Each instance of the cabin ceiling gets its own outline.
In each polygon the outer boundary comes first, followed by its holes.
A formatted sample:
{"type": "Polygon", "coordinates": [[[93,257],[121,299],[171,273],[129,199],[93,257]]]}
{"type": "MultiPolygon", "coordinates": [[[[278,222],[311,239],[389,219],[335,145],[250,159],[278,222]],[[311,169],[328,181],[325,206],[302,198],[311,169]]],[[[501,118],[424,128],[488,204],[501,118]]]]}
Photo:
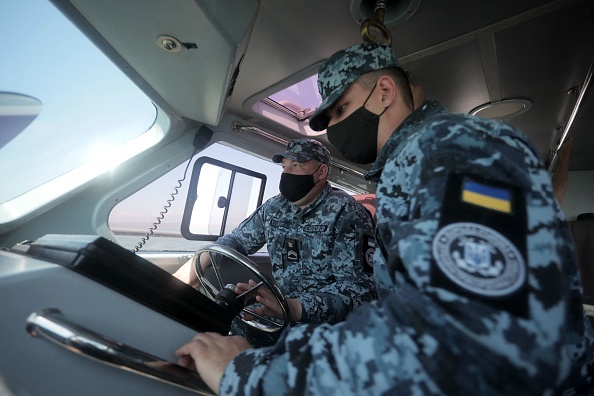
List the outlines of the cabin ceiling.
{"type": "MultiPolygon", "coordinates": [[[[435,1],[424,0],[409,19],[394,26],[389,25],[395,53],[405,68],[412,73],[412,80],[423,87],[426,99],[438,99],[449,111],[467,113],[477,106],[493,101],[515,98],[532,100],[532,108],[523,114],[503,120],[516,126],[529,135],[544,162],[548,162],[575,105],[578,94],[567,94],[569,89],[582,86],[594,57],[594,1],[505,0],[494,2],[478,2],[473,0],[435,1]]],[[[243,106],[249,97],[327,58],[337,50],[362,41],[357,24],[351,14],[348,1],[298,2],[283,0],[263,0],[261,7],[228,111],[250,119],[243,106]]],[[[571,133],[574,138],[574,147],[570,165],[571,170],[594,169],[594,156],[589,152],[594,146],[594,97],[587,95],[571,133]]],[[[273,130],[275,125],[261,120],[250,120],[273,130]]],[[[277,126],[275,131],[292,136],[290,131],[283,132],[277,126]]]]}
{"type": "MultiPolygon", "coordinates": [[[[187,119],[214,124],[221,118],[220,109],[286,140],[297,137],[295,132],[264,119],[256,119],[246,106],[248,99],[281,84],[292,76],[312,68],[341,48],[360,42],[359,25],[351,15],[350,0],[253,0],[247,14],[244,7],[219,7],[200,0],[151,1],[127,0],[125,8],[117,1],[96,2],[91,0],[52,0],[159,104],[187,119]],[[202,47],[208,47],[208,35],[222,27],[228,30],[215,38],[226,43],[224,56],[228,58],[233,45],[237,50],[236,57],[222,73],[210,54],[197,52],[200,56],[184,60],[174,67],[170,64],[171,54],[153,48],[156,35],[179,31],[185,41],[204,43],[202,47]],[[229,98],[212,92],[233,81],[232,73],[243,55],[235,86],[229,98]],[[210,20],[219,24],[194,24],[191,28],[178,26],[191,24],[199,10],[207,10],[210,20]],[[119,9],[128,16],[110,17],[104,5],[111,3],[110,12],[119,9]],[[249,40],[231,37],[239,31],[229,26],[240,26],[249,40]],[[207,98],[216,98],[213,106],[207,98]],[[255,21],[249,12],[256,12],[255,21]]],[[[471,109],[489,102],[514,98],[531,100],[532,106],[528,112],[504,120],[525,132],[535,145],[544,163],[548,163],[577,102],[578,95],[594,59],[594,0],[500,0],[496,2],[469,0],[417,1],[418,7],[411,17],[396,24],[389,24],[394,50],[404,67],[411,72],[412,81],[423,87],[426,99],[436,99],[450,111],[468,113],[471,109]]],[[[570,133],[574,138],[574,148],[570,163],[570,170],[594,170],[594,98],[586,93],[570,133]]],[[[388,13],[403,0],[388,0],[388,13]]],[[[339,159],[341,155],[331,147],[332,154],[339,159]]],[[[375,1],[357,0],[371,4],[375,1]]]]}

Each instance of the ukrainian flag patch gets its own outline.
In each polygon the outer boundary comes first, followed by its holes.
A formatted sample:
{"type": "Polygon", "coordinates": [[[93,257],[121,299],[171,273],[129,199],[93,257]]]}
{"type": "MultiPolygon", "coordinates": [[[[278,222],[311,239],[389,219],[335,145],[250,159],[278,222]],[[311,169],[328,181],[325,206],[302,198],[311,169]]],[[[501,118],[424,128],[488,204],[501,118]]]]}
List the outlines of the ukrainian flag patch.
{"type": "Polygon", "coordinates": [[[500,188],[480,183],[470,179],[465,179],[462,186],[462,201],[470,204],[505,213],[511,213],[511,203],[512,195],[511,191],[503,188],[500,188]]]}

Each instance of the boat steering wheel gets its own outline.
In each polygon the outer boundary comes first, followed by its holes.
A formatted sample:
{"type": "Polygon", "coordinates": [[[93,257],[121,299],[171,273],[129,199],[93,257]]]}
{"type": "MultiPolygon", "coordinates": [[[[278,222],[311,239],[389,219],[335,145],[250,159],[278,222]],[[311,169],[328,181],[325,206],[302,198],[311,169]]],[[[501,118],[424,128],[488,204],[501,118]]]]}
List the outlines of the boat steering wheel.
{"type": "Polygon", "coordinates": [[[251,260],[229,247],[217,244],[210,244],[199,249],[192,258],[192,263],[198,279],[208,297],[217,302],[233,306],[239,318],[248,325],[266,333],[276,333],[282,331],[288,324],[290,320],[289,306],[286,299],[274,281],[266,274],[251,260]],[[240,295],[234,293],[235,284],[225,284],[220,269],[223,260],[213,258],[213,252],[215,256],[221,255],[244,267],[258,279],[257,285],[240,295]],[[277,320],[258,314],[244,305],[242,297],[246,296],[261,287],[263,287],[270,291],[280,306],[284,316],[277,320]],[[213,285],[206,275],[200,263],[201,254],[208,254],[216,279],[217,285],[213,285]],[[245,320],[242,313],[254,316],[258,320],[245,320]]]}

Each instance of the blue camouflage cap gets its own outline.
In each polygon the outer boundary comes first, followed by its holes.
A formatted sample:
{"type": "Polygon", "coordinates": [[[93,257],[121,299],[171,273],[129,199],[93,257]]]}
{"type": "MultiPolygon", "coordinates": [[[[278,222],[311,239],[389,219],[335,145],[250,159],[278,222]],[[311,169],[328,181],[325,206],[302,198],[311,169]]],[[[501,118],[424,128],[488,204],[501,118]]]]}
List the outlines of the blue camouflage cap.
{"type": "Polygon", "coordinates": [[[301,162],[305,162],[311,160],[315,160],[321,163],[328,165],[330,161],[330,152],[324,145],[316,140],[307,138],[291,140],[287,145],[287,150],[281,153],[277,153],[272,156],[273,162],[280,163],[283,158],[288,158],[294,161],[301,162]]]}
{"type": "Polygon", "coordinates": [[[366,42],[351,46],[332,55],[320,68],[318,75],[318,90],[323,99],[321,104],[309,119],[309,124],[312,130],[319,131],[326,129],[329,121],[326,112],[348,87],[362,75],[369,72],[390,67],[403,68],[395,57],[391,47],[386,44],[379,44],[366,42]]]}

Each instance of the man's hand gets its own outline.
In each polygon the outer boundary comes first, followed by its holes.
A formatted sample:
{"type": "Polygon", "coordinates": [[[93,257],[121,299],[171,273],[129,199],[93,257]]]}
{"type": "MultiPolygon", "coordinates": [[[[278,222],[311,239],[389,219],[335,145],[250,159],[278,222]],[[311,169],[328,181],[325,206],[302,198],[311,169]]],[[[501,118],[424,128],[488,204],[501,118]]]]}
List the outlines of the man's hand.
{"type": "MultiPolygon", "coordinates": [[[[199,286],[199,281],[196,272],[192,263],[192,259],[190,259],[181,267],[173,274],[173,276],[185,283],[195,288],[199,286]]],[[[204,253],[199,256],[200,264],[203,270],[212,264],[209,254],[204,253]]]]}
{"type": "Polygon", "coordinates": [[[217,394],[219,394],[219,388],[221,379],[225,369],[231,360],[241,352],[251,348],[251,346],[246,339],[240,336],[223,336],[217,333],[207,333],[199,333],[188,343],[179,348],[175,353],[178,358],[178,365],[197,371],[206,384],[217,394]]]}
{"type": "Polygon", "coordinates": [[[198,280],[193,268],[192,264],[192,260],[189,260],[173,274],[173,276],[185,283],[193,287],[198,287],[198,280]]]}
{"type": "MultiPolygon", "coordinates": [[[[256,301],[263,305],[253,310],[256,313],[260,315],[278,318],[283,318],[283,312],[280,305],[272,293],[266,288],[266,287],[262,286],[252,292],[255,296],[256,301]]],[[[302,314],[302,307],[298,298],[288,299],[287,300],[289,307],[291,321],[297,321],[301,320],[302,314]]],[[[255,287],[258,283],[251,279],[250,279],[248,283],[237,283],[235,292],[239,294],[243,293],[255,287]]],[[[256,319],[248,314],[244,314],[244,320],[251,320],[256,319]]]]}

